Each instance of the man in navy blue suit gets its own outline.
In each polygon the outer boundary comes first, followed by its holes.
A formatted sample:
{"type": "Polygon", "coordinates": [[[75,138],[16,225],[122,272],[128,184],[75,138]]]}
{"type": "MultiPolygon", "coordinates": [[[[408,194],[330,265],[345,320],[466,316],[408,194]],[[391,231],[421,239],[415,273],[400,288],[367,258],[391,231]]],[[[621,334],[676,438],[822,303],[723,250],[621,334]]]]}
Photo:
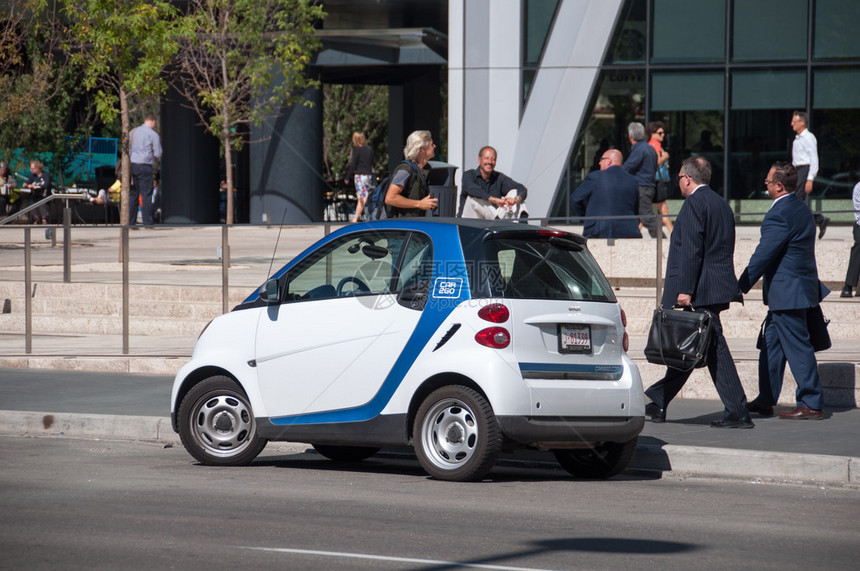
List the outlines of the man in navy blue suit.
{"type": "MultiPolygon", "coordinates": [[[[571,195],[571,208],[576,216],[617,216],[621,215],[634,216],[638,213],[639,192],[636,178],[621,169],[622,156],[620,151],[611,149],[604,152],[600,161],[600,170],[590,173],[571,195]]],[[[593,219],[584,221],[583,236],[587,238],[642,238],[636,217],[627,219],[593,219]]]]}
{"type": "Polygon", "coordinates": [[[749,410],[770,417],[781,392],[786,360],[797,382],[796,409],[779,413],[779,417],[791,419],[822,419],[822,387],[807,324],[807,312],[816,308],[829,291],[819,280],[814,252],[816,227],[812,213],[794,193],[798,180],[796,168],[787,162],[777,162],[772,166],[765,181],[768,193],[774,201],[761,224],[761,239],[739,281],[741,290],[746,293],[763,276],[763,301],[768,307],[762,338],[763,343],[759,360],[759,394],[748,406],[749,410]]]}
{"type": "MultiPolygon", "coordinates": [[[[715,428],[753,428],[744,392],[732,357],[722,331],[720,312],[729,308],[731,301],[743,301],[734,271],[733,256],[735,241],[734,213],[724,199],[707,186],[712,171],[709,162],[699,155],[685,159],[679,172],[679,186],[685,201],[677,217],[671,237],[662,300],[663,307],[690,306],[697,312],[707,311],[712,314],[713,330],[707,354],[707,367],[725,408],[722,418],[711,423],[715,428]]],[[[646,413],[655,422],[665,422],[667,405],[677,395],[692,372],[669,368],[664,377],[644,393],[653,401],[646,406],[646,413]]]]}

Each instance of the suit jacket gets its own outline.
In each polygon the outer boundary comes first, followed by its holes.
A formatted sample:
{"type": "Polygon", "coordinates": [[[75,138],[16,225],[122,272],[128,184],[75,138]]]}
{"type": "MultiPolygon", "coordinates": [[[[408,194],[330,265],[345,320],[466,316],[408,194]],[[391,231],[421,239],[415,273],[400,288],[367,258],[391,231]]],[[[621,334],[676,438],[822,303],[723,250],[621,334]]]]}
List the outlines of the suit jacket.
{"type": "Polygon", "coordinates": [[[732,301],[742,301],[742,296],[734,270],[733,257],[735,242],[735,228],[734,215],[727,202],[706,185],[700,187],[686,199],[677,217],[671,237],[662,300],[663,306],[670,307],[675,304],[679,293],[690,294],[692,306],[727,306],[732,301]]]}
{"type": "Polygon", "coordinates": [[[804,309],[814,307],[830,292],[819,280],[815,256],[815,244],[816,226],[809,208],[792,193],[775,202],[763,219],[761,227],[761,239],[739,281],[742,291],[747,292],[763,276],[763,301],[772,310],[804,309]]]}
{"type": "MultiPolygon", "coordinates": [[[[575,215],[582,216],[636,215],[638,211],[638,183],[634,177],[615,165],[604,170],[591,172],[577,188],[571,196],[571,207],[575,215]]],[[[638,227],[638,219],[586,220],[584,224],[583,236],[587,238],[641,238],[641,233],[638,227]]]]}

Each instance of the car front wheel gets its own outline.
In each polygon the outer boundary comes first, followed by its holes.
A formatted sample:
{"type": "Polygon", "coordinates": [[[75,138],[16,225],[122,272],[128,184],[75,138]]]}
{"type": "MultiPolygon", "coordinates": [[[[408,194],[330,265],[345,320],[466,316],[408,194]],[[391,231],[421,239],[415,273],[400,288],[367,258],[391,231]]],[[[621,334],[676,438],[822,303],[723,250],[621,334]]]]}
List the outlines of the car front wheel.
{"type": "Polygon", "coordinates": [[[436,390],[425,399],[418,410],[413,427],[414,448],[419,461],[426,472],[434,478],[452,481],[468,481],[479,480],[490,471],[502,449],[502,434],[489,402],[478,392],[463,386],[447,386],[436,390]]]}
{"type": "Polygon", "coordinates": [[[237,383],[225,376],[215,376],[196,384],[183,399],[178,410],[179,434],[184,447],[196,459],[206,465],[234,466],[249,464],[262,450],[268,441],[257,436],[254,414],[246,395],[237,383]]]}
{"type": "Polygon", "coordinates": [[[629,441],[621,443],[607,442],[595,446],[589,449],[557,449],[552,451],[561,466],[572,475],[577,478],[590,479],[605,479],[615,476],[626,468],[636,450],[637,437],[629,441]]]}

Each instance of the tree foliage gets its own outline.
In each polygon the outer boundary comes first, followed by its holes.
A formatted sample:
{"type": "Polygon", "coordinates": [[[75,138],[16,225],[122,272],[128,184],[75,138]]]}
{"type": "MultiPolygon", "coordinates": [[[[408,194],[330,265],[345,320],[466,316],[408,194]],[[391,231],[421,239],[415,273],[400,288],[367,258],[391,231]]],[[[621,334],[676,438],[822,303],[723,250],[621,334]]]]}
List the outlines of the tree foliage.
{"type": "Polygon", "coordinates": [[[90,129],[92,122],[91,109],[81,97],[83,90],[78,79],[78,72],[69,55],[62,47],[69,31],[64,21],[61,2],[54,0],[12,0],[5,3],[6,11],[0,18],[0,140],[0,154],[18,172],[25,171],[29,160],[38,158],[44,162],[56,181],[63,185],[63,174],[77,149],[77,144],[90,129]],[[13,149],[23,149],[23,156],[13,156],[13,149]]]}
{"type": "Polygon", "coordinates": [[[95,92],[95,105],[100,116],[108,124],[119,114],[121,120],[122,184],[121,220],[124,225],[129,223],[128,192],[130,185],[129,140],[130,124],[130,112],[149,98],[162,94],[166,87],[162,72],[178,48],[177,37],[180,27],[179,11],[165,0],[64,0],[72,24],[73,40],[70,45],[75,59],[82,67],[84,85],[95,92]]]}
{"type": "Polygon", "coordinates": [[[325,16],[320,4],[312,0],[190,0],[188,13],[183,22],[183,37],[178,57],[179,72],[175,77],[174,85],[189,101],[202,122],[220,141],[226,164],[227,202],[227,224],[233,224],[233,183],[232,150],[240,148],[245,141],[241,134],[247,132],[250,125],[260,125],[264,119],[282,106],[303,103],[299,90],[319,84],[306,74],[306,69],[319,42],[314,35],[314,24],[325,16]]]}
{"type": "Polygon", "coordinates": [[[323,87],[323,159],[326,178],[331,181],[341,181],[345,174],[352,146],[351,137],[354,131],[364,132],[374,152],[375,172],[380,173],[386,171],[388,160],[388,87],[376,85],[352,85],[328,84],[323,87]]]}

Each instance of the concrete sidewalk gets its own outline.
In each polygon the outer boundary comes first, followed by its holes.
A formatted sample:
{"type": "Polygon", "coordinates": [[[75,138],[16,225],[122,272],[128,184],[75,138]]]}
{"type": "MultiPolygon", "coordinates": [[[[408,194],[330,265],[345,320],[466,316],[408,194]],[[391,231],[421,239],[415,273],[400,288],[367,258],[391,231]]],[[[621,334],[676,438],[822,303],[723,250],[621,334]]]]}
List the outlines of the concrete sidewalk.
{"type": "MultiPolygon", "coordinates": [[[[630,469],[693,475],[860,486],[860,408],[826,409],[823,421],[796,421],[755,417],[756,428],[751,430],[712,429],[709,422],[720,417],[723,406],[717,401],[694,399],[675,399],[668,410],[668,422],[661,424],[647,422],[630,469]]],[[[60,375],[32,369],[0,369],[0,426],[0,434],[153,440],[177,445],[179,439],[170,426],[169,401],[172,378],[167,376],[127,375],[68,371],[60,375]]],[[[550,454],[523,451],[506,457],[509,462],[555,462],[550,454]]]]}

